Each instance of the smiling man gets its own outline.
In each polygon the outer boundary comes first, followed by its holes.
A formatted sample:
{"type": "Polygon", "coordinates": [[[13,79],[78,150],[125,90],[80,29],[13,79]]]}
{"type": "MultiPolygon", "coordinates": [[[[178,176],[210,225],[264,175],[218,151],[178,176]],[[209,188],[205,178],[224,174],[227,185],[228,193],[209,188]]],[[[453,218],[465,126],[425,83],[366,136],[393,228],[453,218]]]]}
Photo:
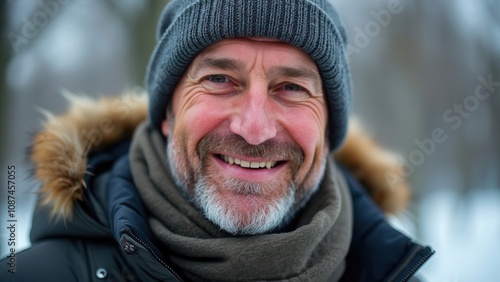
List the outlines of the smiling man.
{"type": "Polygon", "coordinates": [[[305,52],[284,42],[263,38],[238,38],[222,40],[210,46],[197,55],[174,89],[171,112],[162,124],[162,133],[168,137],[168,152],[170,168],[178,186],[182,188],[190,200],[212,221],[228,232],[235,234],[261,234],[286,225],[317,189],[324,172],[328,149],[325,137],[327,118],[327,104],[324,97],[320,75],[315,63],[305,52]]]}
{"type": "Polygon", "coordinates": [[[50,116],[43,131],[36,136],[31,154],[36,176],[41,182],[41,203],[34,216],[31,234],[32,247],[1,263],[15,272],[3,271],[0,275],[3,281],[259,281],[408,281],[434,252],[428,247],[422,247],[390,226],[379,208],[358,181],[368,184],[367,189],[386,213],[406,193],[404,188],[392,190],[378,180],[385,172],[399,168],[387,164],[386,154],[367,140],[366,136],[352,129],[345,145],[351,92],[349,70],[345,55],[346,37],[336,12],[328,2],[320,0],[172,0],[166,7],[159,21],[158,44],[148,67],[147,83],[149,102],[147,122],[145,102],[128,98],[95,102],[73,96],[71,111],[59,117],[50,116]]]}

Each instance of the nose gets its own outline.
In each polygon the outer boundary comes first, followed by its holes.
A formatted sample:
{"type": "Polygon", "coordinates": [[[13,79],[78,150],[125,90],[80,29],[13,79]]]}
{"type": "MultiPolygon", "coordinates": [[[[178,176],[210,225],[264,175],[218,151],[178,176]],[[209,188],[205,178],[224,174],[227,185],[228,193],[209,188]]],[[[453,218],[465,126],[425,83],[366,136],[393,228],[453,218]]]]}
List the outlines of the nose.
{"type": "Polygon", "coordinates": [[[264,89],[253,91],[249,91],[246,93],[241,93],[240,97],[241,101],[238,105],[238,109],[233,118],[230,125],[230,130],[234,133],[239,135],[245,139],[250,144],[257,145],[275,137],[277,133],[276,124],[274,114],[270,111],[269,98],[267,94],[267,87],[264,89]]]}

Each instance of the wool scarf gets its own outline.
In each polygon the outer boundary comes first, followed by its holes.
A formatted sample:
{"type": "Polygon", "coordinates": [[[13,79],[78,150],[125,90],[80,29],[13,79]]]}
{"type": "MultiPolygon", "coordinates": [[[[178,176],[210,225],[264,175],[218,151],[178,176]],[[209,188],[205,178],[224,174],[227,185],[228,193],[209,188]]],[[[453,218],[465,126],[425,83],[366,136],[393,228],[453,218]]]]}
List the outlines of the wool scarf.
{"type": "Polygon", "coordinates": [[[160,243],[163,254],[188,280],[197,281],[337,281],[341,276],[345,268],[344,260],[350,244],[352,228],[352,209],[345,181],[337,169],[332,158],[328,159],[327,170],[318,190],[296,217],[292,224],[280,232],[249,236],[235,236],[223,231],[216,225],[207,219],[198,209],[185,199],[173,180],[168,165],[166,149],[166,141],[159,131],[144,123],[136,130],[130,152],[130,161],[133,180],[148,211],[150,226],[153,234],[160,243]]]}

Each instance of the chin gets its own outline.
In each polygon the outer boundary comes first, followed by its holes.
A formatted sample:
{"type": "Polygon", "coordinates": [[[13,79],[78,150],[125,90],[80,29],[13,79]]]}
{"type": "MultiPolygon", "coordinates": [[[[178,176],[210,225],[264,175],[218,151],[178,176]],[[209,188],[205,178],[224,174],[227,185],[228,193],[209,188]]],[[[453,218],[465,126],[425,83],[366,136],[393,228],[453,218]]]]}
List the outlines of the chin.
{"type": "Polygon", "coordinates": [[[268,233],[274,230],[279,229],[288,223],[293,217],[294,212],[295,194],[293,187],[289,187],[284,195],[275,199],[268,199],[258,195],[230,193],[220,194],[214,186],[206,185],[205,181],[199,181],[195,189],[195,205],[204,213],[205,217],[217,225],[223,230],[234,235],[252,235],[268,233]]]}

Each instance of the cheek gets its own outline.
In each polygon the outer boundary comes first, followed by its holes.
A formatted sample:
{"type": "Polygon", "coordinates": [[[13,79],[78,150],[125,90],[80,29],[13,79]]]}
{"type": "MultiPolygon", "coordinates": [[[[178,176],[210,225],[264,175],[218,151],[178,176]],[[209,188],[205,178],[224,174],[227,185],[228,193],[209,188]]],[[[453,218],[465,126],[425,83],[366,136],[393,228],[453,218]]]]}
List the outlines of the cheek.
{"type": "Polygon", "coordinates": [[[197,98],[179,102],[175,115],[174,136],[183,136],[183,142],[187,143],[188,151],[193,154],[199,141],[208,133],[217,127],[227,119],[227,114],[224,110],[225,106],[213,97],[206,95],[201,95],[197,98]]]}
{"type": "Polygon", "coordinates": [[[313,176],[319,172],[325,151],[326,141],[325,134],[327,114],[326,108],[319,104],[308,107],[299,107],[288,110],[284,125],[286,131],[301,148],[304,154],[304,160],[295,177],[296,181],[303,187],[312,187],[312,183],[317,179],[313,176]]]}
{"type": "Polygon", "coordinates": [[[285,128],[294,140],[302,149],[306,157],[305,162],[312,162],[313,156],[319,152],[316,151],[321,151],[325,145],[326,117],[327,119],[326,108],[320,105],[316,105],[311,107],[299,107],[285,111],[284,126],[285,128]]]}

